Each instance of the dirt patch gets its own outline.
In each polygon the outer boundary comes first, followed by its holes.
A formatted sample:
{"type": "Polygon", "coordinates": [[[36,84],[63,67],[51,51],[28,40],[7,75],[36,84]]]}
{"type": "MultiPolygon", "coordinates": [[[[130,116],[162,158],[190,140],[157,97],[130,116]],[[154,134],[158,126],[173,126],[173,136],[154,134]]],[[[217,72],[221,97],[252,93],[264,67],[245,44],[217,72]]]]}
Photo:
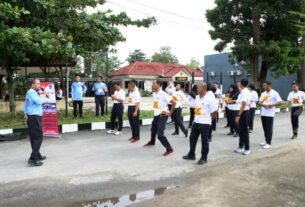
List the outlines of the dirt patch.
{"type": "Polygon", "coordinates": [[[305,143],[295,143],[279,149],[275,149],[246,157],[242,156],[238,156],[233,160],[224,160],[211,163],[192,174],[192,182],[188,185],[176,190],[170,192],[153,200],[137,205],[138,206],[168,207],[172,206],[187,207],[278,207],[305,207],[305,143]]]}

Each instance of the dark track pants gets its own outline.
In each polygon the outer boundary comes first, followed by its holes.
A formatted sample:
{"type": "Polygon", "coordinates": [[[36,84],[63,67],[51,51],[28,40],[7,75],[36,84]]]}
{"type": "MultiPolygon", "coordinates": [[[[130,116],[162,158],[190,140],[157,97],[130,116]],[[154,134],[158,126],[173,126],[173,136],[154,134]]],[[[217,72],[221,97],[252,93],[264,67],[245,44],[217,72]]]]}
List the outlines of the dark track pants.
{"type": "Polygon", "coordinates": [[[73,114],[75,119],[77,116],[77,105],[79,109],[79,114],[81,118],[83,114],[83,101],[79,101],[81,100],[77,101],[73,101],[73,114]]]}
{"type": "Polygon", "coordinates": [[[291,112],[291,121],[294,135],[297,135],[298,134],[299,122],[299,117],[302,113],[303,109],[301,106],[301,108],[299,107],[292,107],[291,112]]]}
{"type": "Polygon", "coordinates": [[[210,127],[210,125],[206,124],[202,124],[194,123],[192,127],[190,138],[190,150],[188,155],[192,157],[195,156],[195,153],[197,142],[200,134],[201,137],[202,149],[201,153],[202,155],[201,159],[207,160],[208,155],[209,151],[209,145],[208,134],[210,127]]]}
{"type": "Polygon", "coordinates": [[[249,129],[252,130],[253,130],[254,122],[256,108],[250,108],[249,113],[250,113],[249,122],[249,129]]]}
{"type": "Polygon", "coordinates": [[[133,116],[133,114],[135,110],[136,106],[128,106],[128,117],[130,125],[132,132],[132,137],[136,137],[139,138],[140,134],[140,125],[139,120],[140,112],[139,110],[136,117],[133,116]]]}
{"type": "Polygon", "coordinates": [[[175,109],[173,113],[173,120],[175,123],[175,132],[178,133],[179,133],[179,128],[184,132],[182,133],[186,133],[186,131],[185,127],[183,123],[183,119],[181,113],[182,115],[182,108],[175,108],[175,109]]]}
{"type": "Polygon", "coordinates": [[[164,131],[166,126],[168,117],[167,116],[163,116],[159,115],[160,116],[154,116],[153,122],[152,123],[151,134],[151,138],[150,142],[151,144],[155,144],[156,136],[158,136],[158,138],[163,146],[168,150],[172,150],[172,148],[165,135],[164,136],[164,131]]]}
{"type": "Polygon", "coordinates": [[[105,96],[103,95],[95,95],[96,112],[96,116],[99,116],[100,114],[101,111],[101,116],[103,116],[105,112],[105,96]]]}
{"type": "Polygon", "coordinates": [[[27,125],[28,125],[30,140],[32,151],[30,158],[30,159],[34,160],[38,160],[41,155],[40,154],[40,150],[43,139],[42,116],[30,115],[28,115],[27,125]]]}
{"type": "Polygon", "coordinates": [[[240,117],[239,122],[239,148],[245,148],[245,150],[249,150],[250,149],[249,140],[249,135],[248,126],[250,114],[248,110],[246,111],[244,111],[240,117]]]}
{"type": "Polygon", "coordinates": [[[122,103],[114,103],[113,106],[111,116],[111,130],[114,130],[115,128],[115,122],[117,118],[118,120],[118,131],[122,131],[123,123],[123,117],[124,107],[122,103]]]}
{"type": "Polygon", "coordinates": [[[265,140],[267,144],[271,145],[272,140],[273,130],[274,117],[261,116],[261,119],[264,132],[265,140]]]}

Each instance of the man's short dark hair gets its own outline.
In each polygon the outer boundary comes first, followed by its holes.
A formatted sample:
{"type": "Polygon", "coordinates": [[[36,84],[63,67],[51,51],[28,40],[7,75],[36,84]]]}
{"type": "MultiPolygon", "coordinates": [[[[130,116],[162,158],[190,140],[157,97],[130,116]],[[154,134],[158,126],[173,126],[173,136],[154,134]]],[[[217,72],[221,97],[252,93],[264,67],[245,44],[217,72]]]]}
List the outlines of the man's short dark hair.
{"type": "Polygon", "coordinates": [[[114,82],[114,85],[121,86],[121,82],[114,82]]]}
{"type": "Polygon", "coordinates": [[[273,84],[269,81],[265,80],[264,82],[263,80],[263,83],[268,85],[271,86],[273,84]]]}
{"type": "Polygon", "coordinates": [[[80,77],[80,75],[79,74],[75,74],[75,77],[80,77]]]}
{"type": "Polygon", "coordinates": [[[162,87],[163,83],[164,82],[160,79],[157,79],[155,80],[157,84],[161,87],[162,87]]]}
{"type": "Polygon", "coordinates": [[[294,85],[299,86],[298,82],[293,82],[291,85],[293,86],[294,85]]]}
{"type": "Polygon", "coordinates": [[[99,79],[103,80],[103,76],[100,76],[99,74],[98,78],[101,78],[99,79]]]}
{"type": "Polygon", "coordinates": [[[249,82],[248,81],[247,79],[242,79],[240,82],[242,86],[247,87],[249,82]]]}

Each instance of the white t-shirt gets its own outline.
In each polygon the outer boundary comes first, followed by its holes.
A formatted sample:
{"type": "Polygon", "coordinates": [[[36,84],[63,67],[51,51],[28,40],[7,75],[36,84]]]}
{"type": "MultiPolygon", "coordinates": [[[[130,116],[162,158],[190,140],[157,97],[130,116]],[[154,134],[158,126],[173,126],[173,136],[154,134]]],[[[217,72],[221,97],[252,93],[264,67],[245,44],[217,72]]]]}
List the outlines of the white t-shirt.
{"type": "Polygon", "coordinates": [[[206,94],[205,96],[201,97],[199,96],[201,95],[197,95],[195,101],[195,115],[194,122],[200,124],[206,124],[211,125],[212,121],[211,113],[216,112],[218,108],[218,104],[216,101],[216,99],[212,99],[210,95],[206,94]]]}
{"type": "MultiPolygon", "coordinates": [[[[235,111],[239,111],[240,109],[240,105],[238,100],[240,95],[239,93],[237,100],[235,100],[235,103],[228,103],[227,107],[228,107],[229,110],[235,111]]],[[[228,98],[228,102],[231,101],[233,101],[232,98],[228,98]]]]}
{"type": "Polygon", "coordinates": [[[254,90],[250,92],[251,94],[251,99],[250,108],[256,108],[257,107],[256,103],[258,100],[258,93],[254,90]]]}
{"type": "MultiPolygon", "coordinates": [[[[279,94],[275,90],[271,89],[270,92],[265,91],[265,92],[262,93],[259,101],[260,103],[268,105],[274,104],[278,102],[282,101],[282,100],[279,94]]],[[[261,116],[274,117],[275,115],[275,107],[269,108],[262,107],[261,110],[261,116]]]]}
{"type": "Polygon", "coordinates": [[[170,96],[165,92],[162,90],[157,91],[159,92],[154,92],[153,95],[153,100],[154,116],[159,116],[164,110],[164,112],[168,112],[168,105],[171,101],[172,100],[171,96],[170,96]]]}
{"type": "Polygon", "coordinates": [[[129,94],[128,101],[128,106],[134,106],[139,103],[141,102],[141,96],[138,90],[137,91],[135,90],[134,92],[130,92],[129,94]]]}
{"type": "MultiPolygon", "coordinates": [[[[167,86],[165,90],[168,94],[172,97],[175,92],[176,92],[176,88],[173,86],[167,86]]],[[[171,103],[168,104],[171,105],[171,103]]]]}
{"type": "Polygon", "coordinates": [[[240,108],[243,101],[244,102],[246,103],[244,111],[246,111],[250,109],[251,96],[251,92],[247,89],[249,88],[246,88],[242,89],[238,97],[237,103],[238,102],[240,104],[240,108]]]}
{"type": "MultiPolygon", "coordinates": [[[[118,90],[120,91],[115,90],[114,95],[115,97],[124,101],[125,99],[125,95],[126,97],[125,92],[123,89],[118,90]]],[[[123,103],[116,100],[114,100],[114,103],[123,103]]]]}
{"type": "Polygon", "coordinates": [[[179,91],[175,91],[172,97],[172,99],[176,101],[175,109],[176,108],[182,108],[182,101],[187,99],[186,98],[186,97],[184,93],[180,90],[179,91]]]}
{"type": "Polygon", "coordinates": [[[294,107],[302,106],[304,101],[305,101],[305,93],[302,91],[295,92],[293,91],[291,92],[290,92],[288,97],[287,100],[288,101],[290,101],[293,108],[294,107]]]}

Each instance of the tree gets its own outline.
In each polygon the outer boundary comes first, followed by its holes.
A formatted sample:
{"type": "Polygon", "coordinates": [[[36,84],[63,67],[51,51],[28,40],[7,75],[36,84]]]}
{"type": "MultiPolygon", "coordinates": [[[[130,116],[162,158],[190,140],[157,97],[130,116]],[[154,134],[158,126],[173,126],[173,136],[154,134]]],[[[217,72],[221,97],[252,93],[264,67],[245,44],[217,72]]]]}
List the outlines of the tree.
{"type": "Polygon", "coordinates": [[[200,62],[194,58],[191,58],[190,63],[187,64],[187,66],[192,68],[197,69],[201,67],[200,62]]]}
{"type": "Polygon", "coordinates": [[[178,63],[178,59],[177,58],[171,51],[171,47],[167,46],[163,47],[161,47],[159,51],[155,52],[151,58],[151,61],[154,62],[158,62],[170,64],[176,64],[178,63]]]}
{"type": "MultiPolygon", "coordinates": [[[[132,25],[140,27],[148,27],[156,22],[155,18],[150,18],[133,20],[125,13],[113,14],[110,10],[103,12],[98,12],[90,14],[85,12],[88,7],[94,8],[105,3],[105,0],[38,0],[34,1],[22,0],[3,0],[0,4],[0,64],[6,69],[9,88],[10,104],[10,111],[15,113],[14,92],[13,77],[17,66],[21,66],[35,62],[39,62],[43,67],[47,67],[48,60],[53,59],[64,64],[65,60],[73,61],[77,55],[85,56],[93,52],[104,50],[117,43],[125,40],[118,27],[132,25]]],[[[60,66],[58,70],[63,80],[63,68],[60,66]]]]}
{"type": "MultiPolygon", "coordinates": [[[[96,70],[97,75],[102,75],[100,76],[106,77],[107,73],[106,75],[107,54],[104,52],[100,52],[92,55],[92,63],[95,64],[96,64],[97,72],[96,70]]],[[[115,54],[113,54],[108,57],[108,75],[112,72],[120,68],[123,63],[119,59],[115,54]]]]}
{"type": "Polygon", "coordinates": [[[289,22],[291,19],[288,14],[289,10],[297,11],[300,7],[299,1],[294,1],[278,0],[274,1],[254,0],[235,0],[229,1],[217,0],[215,8],[207,11],[206,16],[213,28],[210,32],[211,38],[219,41],[215,46],[216,50],[221,52],[229,45],[233,45],[231,48],[233,55],[238,63],[242,61],[249,65],[252,76],[252,81],[258,85],[266,78],[269,71],[272,75],[279,76],[294,73],[298,70],[302,52],[298,46],[298,35],[289,22]],[[261,59],[260,69],[259,67],[259,59],[261,59]]]}
{"type": "Polygon", "coordinates": [[[129,53],[129,55],[127,59],[125,60],[129,62],[129,64],[131,64],[137,61],[141,61],[144,62],[149,61],[145,53],[140,50],[141,49],[137,49],[133,51],[134,52],[129,53]]]}

